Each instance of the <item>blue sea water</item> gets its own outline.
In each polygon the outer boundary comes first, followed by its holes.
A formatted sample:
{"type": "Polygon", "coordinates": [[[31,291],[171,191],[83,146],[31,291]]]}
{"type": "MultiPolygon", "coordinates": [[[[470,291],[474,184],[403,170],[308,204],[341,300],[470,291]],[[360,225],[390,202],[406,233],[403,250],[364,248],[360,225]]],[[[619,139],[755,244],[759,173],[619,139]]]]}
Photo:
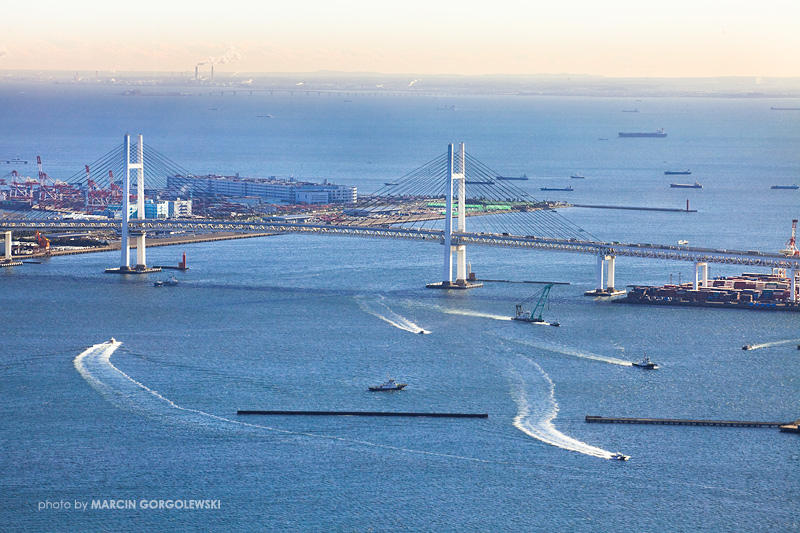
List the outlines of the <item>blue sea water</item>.
{"type": "MultiPolygon", "coordinates": [[[[789,421],[800,417],[800,330],[795,314],[614,305],[581,296],[596,281],[592,256],[470,246],[467,257],[480,278],[570,282],[554,288],[545,317],[560,320],[560,329],[512,322],[513,305],[537,291],[533,285],[488,283],[480,289],[452,294],[423,288],[441,276],[442,248],[433,243],[323,236],[287,235],[148,249],[148,263],[172,264],[186,251],[191,270],[178,273],[179,287],[155,289],[150,276],[120,278],[102,273],[119,262],[118,252],[69,256],[0,271],[2,322],[0,382],[4,421],[0,428],[0,519],[7,530],[285,530],[800,531],[800,442],[773,429],[586,425],[584,415],[789,421]],[[238,417],[236,409],[376,410],[487,412],[486,420],[238,417]],[[141,500],[219,500],[219,510],[141,509],[141,500]],[[133,499],[136,509],[53,509],[53,503],[133,499]],[[387,373],[410,385],[403,393],[369,394],[366,387],[383,381],[387,373]],[[645,352],[663,368],[648,373],[628,366],[645,352]],[[616,451],[632,456],[626,463],[606,459],[616,451]]],[[[125,97],[117,88],[2,84],[0,158],[42,156],[47,174],[68,177],[119,144],[124,133],[144,134],[145,142],[192,172],[326,179],[370,192],[440,155],[450,142],[465,142],[468,152],[504,176],[526,174],[533,179],[518,183],[540,198],[539,186],[572,184],[576,192],[546,194],[575,203],[683,207],[688,197],[697,214],[568,208],[563,215],[601,239],[672,244],[679,239],[714,248],[780,250],[798,212],[798,191],[772,191],[770,185],[800,182],[800,115],[768,110],[789,103],[758,99],[632,99],[544,97],[402,97],[259,94],[125,97]],[[617,131],[649,131],[664,127],[667,139],[617,139],[617,131]],[[668,184],[683,178],[704,183],[701,190],[674,190],[668,184]],[[663,170],[692,168],[693,176],[663,176],[663,170]]],[[[658,283],[694,275],[690,264],[618,259],[617,284],[658,283]]],[[[740,273],[741,268],[711,265],[711,276],[740,273]]]]}

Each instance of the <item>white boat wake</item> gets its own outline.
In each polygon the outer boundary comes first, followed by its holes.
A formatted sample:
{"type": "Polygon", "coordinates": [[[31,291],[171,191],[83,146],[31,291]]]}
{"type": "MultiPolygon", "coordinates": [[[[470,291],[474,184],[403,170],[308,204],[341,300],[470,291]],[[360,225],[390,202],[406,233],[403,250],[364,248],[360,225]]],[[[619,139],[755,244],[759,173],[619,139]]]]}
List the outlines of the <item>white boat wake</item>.
{"type": "Polygon", "coordinates": [[[564,449],[604,459],[612,459],[613,453],[585,443],[561,433],[554,427],[553,422],[558,413],[558,405],[555,399],[553,382],[540,366],[525,356],[519,355],[520,363],[513,372],[515,382],[512,389],[512,395],[519,411],[513,421],[513,425],[522,432],[547,444],[564,449]]]}
{"type": "Polygon", "coordinates": [[[764,343],[750,345],[749,350],[753,350],[762,348],[766,348],[776,346],[788,344],[796,344],[800,343],[800,339],[787,339],[789,340],[776,341],[764,343]]]}
{"type": "Polygon", "coordinates": [[[388,323],[397,328],[417,334],[427,334],[431,332],[419,326],[406,318],[399,315],[393,311],[381,301],[376,301],[366,302],[363,298],[357,297],[358,304],[362,310],[388,323]]]}
{"type": "Polygon", "coordinates": [[[612,357],[574,349],[567,346],[562,346],[542,341],[537,342],[528,340],[503,338],[504,340],[516,342],[528,346],[556,353],[613,364],[624,366],[632,366],[632,362],[612,357]]]}
{"type": "Polygon", "coordinates": [[[497,315],[485,313],[471,311],[467,311],[452,309],[440,308],[439,309],[443,312],[449,314],[478,317],[494,319],[495,320],[509,321],[514,320],[509,316],[497,315]]]}
{"type": "Polygon", "coordinates": [[[295,431],[244,422],[181,406],[132,378],[112,364],[110,360],[111,356],[122,343],[113,341],[94,345],[77,356],[74,361],[75,368],[89,384],[114,404],[124,407],[148,416],[155,416],[166,422],[199,426],[209,429],[228,430],[263,433],[265,431],[287,435],[329,440],[401,452],[463,460],[482,463],[505,464],[504,462],[457,455],[405,448],[349,438],[299,431],[295,431]]]}

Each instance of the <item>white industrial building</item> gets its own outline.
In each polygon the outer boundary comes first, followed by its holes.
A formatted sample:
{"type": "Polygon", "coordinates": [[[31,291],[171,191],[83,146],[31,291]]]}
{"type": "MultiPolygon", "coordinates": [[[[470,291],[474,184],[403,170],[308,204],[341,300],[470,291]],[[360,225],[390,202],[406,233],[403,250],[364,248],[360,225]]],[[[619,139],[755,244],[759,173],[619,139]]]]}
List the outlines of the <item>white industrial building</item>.
{"type": "Polygon", "coordinates": [[[348,204],[357,202],[357,187],[352,187],[325,183],[319,184],[291,180],[265,179],[259,179],[222,176],[212,176],[190,177],[175,176],[168,178],[167,187],[184,195],[207,194],[238,198],[247,197],[259,197],[266,203],[281,204],[320,204],[341,203],[348,204]]]}

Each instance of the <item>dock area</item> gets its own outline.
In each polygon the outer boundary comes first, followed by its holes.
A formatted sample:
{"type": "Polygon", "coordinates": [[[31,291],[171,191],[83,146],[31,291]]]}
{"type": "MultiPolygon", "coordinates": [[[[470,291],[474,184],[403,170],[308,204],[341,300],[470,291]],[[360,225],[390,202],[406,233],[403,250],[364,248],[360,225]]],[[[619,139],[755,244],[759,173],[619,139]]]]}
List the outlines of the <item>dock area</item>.
{"type": "Polygon", "coordinates": [[[707,420],[685,419],[632,418],[605,417],[599,416],[586,415],[585,420],[588,423],[627,424],[666,425],[693,426],[734,427],[763,428],[777,428],[787,425],[787,422],[738,421],[707,420]]]}
{"type": "Polygon", "coordinates": [[[271,415],[280,416],[284,415],[295,416],[350,416],[373,417],[424,417],[447,418],[488,418],[488,414],[484,413],[431,413],[409,412],[384,412],[362,411],[311,411],[279,410],[237,410],[237,415],[271,415]]]}
{"type": "Polygon", "coordinates": [[[571,207],[584,208],[607,209],[627,210],[648,211],[670,212],[693,213],[698,212],[695,209],[673,208],[642,207],[632,206],[597,205],[576,204],[571,204],[571,207]]]}

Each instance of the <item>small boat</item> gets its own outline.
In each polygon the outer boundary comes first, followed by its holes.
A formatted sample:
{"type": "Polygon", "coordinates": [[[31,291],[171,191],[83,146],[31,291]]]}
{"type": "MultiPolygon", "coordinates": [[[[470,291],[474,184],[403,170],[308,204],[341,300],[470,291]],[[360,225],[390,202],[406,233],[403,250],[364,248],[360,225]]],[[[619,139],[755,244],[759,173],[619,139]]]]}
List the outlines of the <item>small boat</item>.
{"type": "Polygon", "coordinates": [[[632,363],[633,366],[646,369],[657,369],[659,368],[658,364],[650,360],[646,354],[642,360],[642,361],[632,363]]]}
{"type": "Polygon", "coordinates": [[[169,276],[171,277],[166,280],[158,280],[154,282],[154,286],[156,287],[167,286],[174,286],[178,285],[178,279],[173,276],[169,276]]]}
{"type": "MultiPolygon", "coordinates": [[[[749,350],[753,349],[753,346],[749,344],[747,344],[742,346],[742,350],[749,350]]],[[[800,350],[800,347],[799,348],[800,350]]]]}
{"type": "Polygon", "coordinates": [[[585,179],[585,176],[578,174],[574,174],[570,176],[570,178],[575,179],[585,179]]]}
{"type": "Polygon", "coordinates": [[[800,188],[797,184],[793,184],[791,185],[773,185],[772,184],[771,189],[788,189],[792,190],[796,189],[800,189],[800,188]]]}
{"type": "Polygon", "coordinates": [[[393,379],[387,377],[388,381],[376,386],[370,386],[368,391],[397,391],[402,390],[408,385],[405,383],[398,383],[393,379]]]}
{"type": "Polygon", "coordinates": [[[385,182],[384,185],[387,186],[397,186],[398,184],[399,183],[385,182]]]}
{"type": "Polygon", "coordinates": [[[574,191],[574,190],[571,186],[567,186],[567,187],[560,188],[556,187],[541,187],[540,190],[545,191],[574,191]]]}
{"type": "Polygon", "coordinates": [[[693,173],[688,169],[684,170],[678,171],[665,171],[664,174],[667,175],[690,175],[693,173]]]}
{"type": "Polygon", "coordinates": [[[611,455],[610,459],[615,460],[626,461],[630,459],[630,456],[625,455],[621,453],[615,453],[611,455]]]}
{"type": "Polygon", "coordinates": [[[703,188],[703,186],[697,182],[693,183],[695,184],[691,184],[671,183],[670,186],[672,188],[703,188]]]}
{"type": "Polygon", "coordinates": [[[676,243],[679,245],[688,245],[689,243],[689,241],[687,240],[680,240],[676,243]]]}

